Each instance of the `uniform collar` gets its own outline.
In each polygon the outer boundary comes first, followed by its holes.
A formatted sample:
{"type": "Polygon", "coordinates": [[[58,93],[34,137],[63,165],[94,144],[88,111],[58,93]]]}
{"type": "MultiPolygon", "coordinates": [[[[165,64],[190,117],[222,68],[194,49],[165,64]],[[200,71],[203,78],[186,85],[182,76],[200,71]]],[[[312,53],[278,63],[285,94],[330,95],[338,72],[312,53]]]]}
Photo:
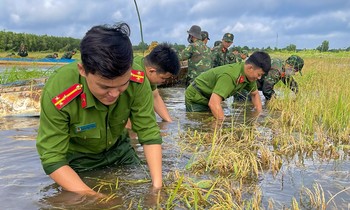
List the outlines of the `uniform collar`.
{"type": "Polygon", "coordinates": [[[83,86],[83,93],[85,93],[86,105],[85,109],[92,107],[96,107],[97,110],[106,111],[107,109],[107,107],[97,100],[93,95],[89,89],[88,86],[86,79],[80,75],[79,76],[80,85],[81,83],[83,86]]]}
{"type": "Polygon", "coordinates": [[[241,65],[240,72],[237,78],[236,83],[236,84],[249,83],[249,81],[246,76],[244,72],[244,62],[242,62],[241,65]]]}

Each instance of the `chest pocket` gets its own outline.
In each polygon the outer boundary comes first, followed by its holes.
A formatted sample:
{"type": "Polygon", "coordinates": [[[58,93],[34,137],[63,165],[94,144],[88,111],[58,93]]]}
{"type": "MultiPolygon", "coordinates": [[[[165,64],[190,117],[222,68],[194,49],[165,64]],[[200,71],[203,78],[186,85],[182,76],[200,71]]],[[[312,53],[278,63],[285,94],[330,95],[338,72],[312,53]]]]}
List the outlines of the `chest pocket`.
{"type": "Polygon", "coordinates": [[[73,143],[86,146],[94,146],[98,145],[101,140],[101,134],[99,129],[96,124],[97,123],[92,123],[88,124],[75,124],[71,126],[71,133],[70,131],[71,139],[72,143],[73,143]]]}
{"type": "Polygon", "coordinates": [[[109,129],[113,137],[115,138],[121,135],[122,134],[129,117],[130,113],[130,111],[131,110],[127,109],[123,111],[125,112],[118,114],[120,113],[113,115],[115,116],[111,116],[109,120],[109,125],[110,129],[109,129]]]}

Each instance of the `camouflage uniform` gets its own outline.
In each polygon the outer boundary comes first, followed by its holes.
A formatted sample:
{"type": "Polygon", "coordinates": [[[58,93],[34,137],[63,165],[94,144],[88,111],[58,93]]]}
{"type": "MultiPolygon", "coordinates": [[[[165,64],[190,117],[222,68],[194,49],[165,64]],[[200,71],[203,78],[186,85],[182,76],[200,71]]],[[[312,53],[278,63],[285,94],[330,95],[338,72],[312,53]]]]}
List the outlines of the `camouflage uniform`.
{"type": "MultiPolygon", "coordinates": [[[[279,58],[271,58],[271,69],[267,75],[265,73],[257,82],[258,90],[262,92],[266,100],[270,100],[275,93],[274,89],[274,85],[281,81],[290,88],[293,92],[298,93],[298,85],[292,76],[291,69],[285,69],[285,63],[288,63],[292,65],[300,72],[304,64],[303,60],[298,56],[293,55],[285,61],[279,58]]],[[[245,100],[248,96],[248,92],[240,92],[235,95],[234,98],[239,101],[245,100]]]]}
{"type": "Polygon", "coordinates": [[[60,58],[63,59],[71,59],[73,55],[75,55],[76,52],[74,51],[71,51],[64,53],[62,57],[60,58]]]}
{"type": "Polygon", "coordinates": [[[212,67],[211,54],[210,48],[209,48],[200,40],[196,40],[195,42],[191,43],[183,50],[179,56],[180,61],[181,60],[187,60],[188,58],[188,71],[186,81],[186,85],[190,84],[197,76],[203,72],[204,72],[212,67]]]}
{"type": "MultiPolygon", "coordinates": [[[[298,91],[298,85],[296,81],[294,79],[289,72],[294,70],[286,69],[285,67],[285,63],[282,59],[276,58],[272,59],[271,60],[271,69],[267,75],[263,75],[261,79],[257,81],[258,88],[262,91],[264,96],[265,96],[266,100],[270,100],[273,95],[275,92],[273,89],[275,84],[277,84],[280,80],[294,92],[297,93],[298,91]]],[[[303,66],[303,62],[302,60],[302,64],[303,66]]],[[[298,70],[301,70],[302,66],[301,68],[298,70]]]]}
{"type": "MultiPolygon", "coordinates": [[[[211,51],[212,55],[212,63],[213,67],[215,67],[233,63],[236,63],[235,56],[226,48],[224,48],[223,43],[218,44],[220,45],[214,47],[211,51]]],[[[227,33],[223,35],[223,41],[229,42],[233,42],[233,38],[234,38],[233,34],[227,33]]]]}

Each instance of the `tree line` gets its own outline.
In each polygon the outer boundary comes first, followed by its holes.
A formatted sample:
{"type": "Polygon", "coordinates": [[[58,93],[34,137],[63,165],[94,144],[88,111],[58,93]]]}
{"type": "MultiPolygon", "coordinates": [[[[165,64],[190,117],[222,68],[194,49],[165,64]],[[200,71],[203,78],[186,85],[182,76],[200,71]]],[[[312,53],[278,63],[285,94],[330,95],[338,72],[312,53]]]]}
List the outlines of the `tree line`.
{"type": "Polygon", "coordinates": [[[0,31],[0,51],[18,52],[19,47],[23,44],[25,45],[28,51],[37,52],[63,52],[72,50],[79,49],[80,39],[77,39],[69,37],[60,37],[44,35],[40,35],[21,33],[17,33],[4,31],[0,31]]]}
{"type": "MultiPolygon", "coordinates": [[[[16,33],[4,30],[0,32],[0,51],[13,52],[18,52],[19,47],[23,44],[25,45],[28,51],[37,52],[64,52],[79,49],[81,39],[78,39],[70,37],[61,37],[44,35],[40,35],[21,33],[16,33]]],[[[246,46],[234,46],[240,51],[244,50],[253,51],[259,50],[274,51],[284,50],[289,51],[299,51],[296,45],[290,44],[284,48],[280,49],[268,47],[266,48],[250,48],[246,46]]],[[[329,50],[329,41],[324,40],[321,45],[315,49],[321,52],[332,51],[350,51],[350,47],[343,49],[337,49],[329,50]]],[[[146,51],[150,46],[146,43],[141,42],[137,45],[133,45],[133,49],[139,51],[146,51]]],[[[183,50],[186,46],[182,44],[171,44],[175,50],[179,52],[183,50]]]]}

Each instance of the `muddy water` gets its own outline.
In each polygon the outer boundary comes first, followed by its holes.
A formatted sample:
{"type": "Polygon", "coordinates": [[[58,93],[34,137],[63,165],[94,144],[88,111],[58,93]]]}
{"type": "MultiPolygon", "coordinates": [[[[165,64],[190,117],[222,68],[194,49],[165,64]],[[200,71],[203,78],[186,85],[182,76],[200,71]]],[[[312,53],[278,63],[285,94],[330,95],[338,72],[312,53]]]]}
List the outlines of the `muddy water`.
{"type": "MultiPolygon", "coordinates": [[[[39,119],[38,117],[24,116],[0,118],[0,209],[106,209],[118,206],[120,210],[127,208],[123,202],[133,200],[133,210],[139,205],[145,208],[153,206],[156,199],[149,188],[151,183],[139,182],[149,178],[144,167],[110,168],[81,174],[85,182],[92,186],[96,186],[103,180],[119,180],[118,190],[115,197],[107,204],[97,204],[93,199],[79,196],[63,191],[53,183],[51,179],[45,175],[40,164],[39,158],[36,152],[35,143],[39,119]]],[[[290,207],[292,197],[299,198],[300,189],[304,186],[311,189],[315,182],[321,184],[327,198],[329,199],[329,193],[334,194],[350,186],[350,163],[349,159],[326,162],[322,162],[305,158],[304,166],[293,160],[283,166],[275,178],[268,172],[263,174],[258,184],[261,188],[263,193],[263,207],[267,209],[269,199],[273,199],[276,210],[285,207],[290,207]]],[[[211,116],[206,113],[189,114],[185,112],[183,88],[168,88],[159,90],[170,111],[175,123],[159,123],[162,130],[164,154],[163,166],[164,177],[169,172],[179,169],[182,170],[190,157],[179,153],[178,133],[187,129],[206,130],[212,129],[212,125],[202,121],[211,116]]],[[[225,113],[237,122],[243,123],[253,117],[250,111],[251,107],[243,108],[243,104],[236,104],[231,108],[232,98],[226,102],[225,113]]],[[[349,190],[336,196],[334,200],[339,209],[349,209],[350,201],[349,190]]],[[[142,159],[143,157],[141,145],[135,144],[136,150],[142,159]]],[[[264,132],[269,136],[269,129],[261,127],[264,132]]],[[[231,126],[229,119],[224,126],[231,126]]],[[[268,114],[263,112],[262,119],[268,114]]]]}

